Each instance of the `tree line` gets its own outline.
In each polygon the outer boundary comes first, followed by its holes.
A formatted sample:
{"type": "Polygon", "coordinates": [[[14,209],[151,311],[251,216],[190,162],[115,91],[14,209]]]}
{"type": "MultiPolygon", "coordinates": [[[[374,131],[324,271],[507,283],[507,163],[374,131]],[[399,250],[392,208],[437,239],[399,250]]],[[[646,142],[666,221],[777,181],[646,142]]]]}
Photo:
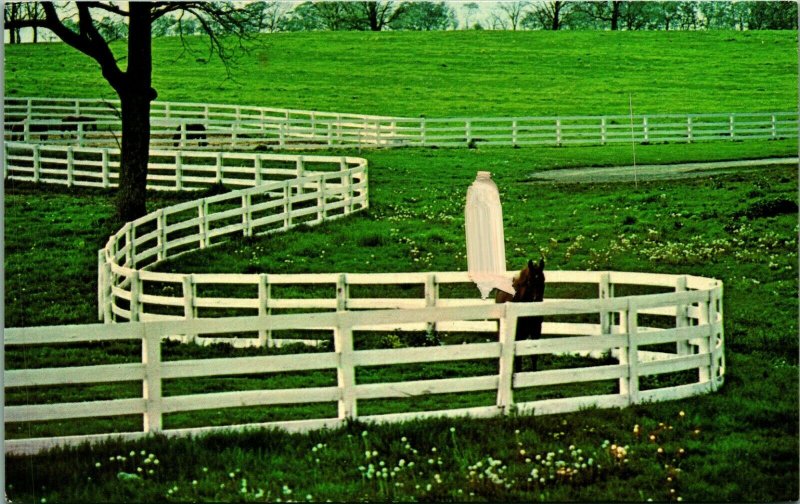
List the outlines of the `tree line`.
{"type": "MultiPolygon", "coordinates": [[[[574,1],[552,0],[499,2],[479,19],[481,8],[477,2],[453,4],[442,2],[395,0],[371,1],[308,1],[294,4],[283,1],[268,0],[243,4],[239,21],[243,29],[250,33],[317,31],[454,30],[458,29],[527,30],[779,30],[798,28],[798,7],[795,1],[667,1],[653,2],[631,1],[574,1]]],[[[4,5],[4,17],[10,43],[21,42],[20,30],[25,23],[45,16],[38,2],[11,2],[4,5]]],[[[178,14],[160,17],[152,26],[152,37],[199,35],[206,32],[197,17],[178,14]]],[[[127,20],[118,16],[109,15],[97,20],[98,30],[107,39],[127,38],[127,20]]],[[[39,41],[37,23],[29,23],[33,28],[32,41],[39,41]]],[[[66,18],[65,25],[77,28],[77,21],[66,18]]],[[[219,4],[230,2],[209,2],[219,4]]]]}

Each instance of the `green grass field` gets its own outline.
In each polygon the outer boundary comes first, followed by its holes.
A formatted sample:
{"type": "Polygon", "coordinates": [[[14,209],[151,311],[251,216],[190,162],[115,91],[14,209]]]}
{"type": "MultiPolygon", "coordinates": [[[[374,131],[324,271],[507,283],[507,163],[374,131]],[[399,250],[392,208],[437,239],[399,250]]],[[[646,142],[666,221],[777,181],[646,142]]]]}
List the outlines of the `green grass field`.
{"type": "MultiPolygon", "coordinates": [[[[597,500],[772,501],[798,498],[798,329],[797,232],[797,167],[774,167],[695,179],[596,185],[566,185],[528,182],[530,174],[555,167],[630,165],[630,146],[558,148],[409,149],[351,152],[370,161],[370,211],[339,221],[266,238],[235,242],[160,265],[165,272],[339,272],[464,270],[463,201],[476,170],[492,170],[503,199],[508,263],[511,268],[543,253],[550,269],[605,269],[697,274],[725,281],[726,384],[719,392],[704,397],[616,410],[541,417],[419,422],[377,427],[354,424],[342,430],[301,435],[264,432],[169,441],[162,438],[7,458],[7,494],[17,502],[340,500],[597,500]],[[391,475],[375,475],[385,466],[391,475]]],[[[171,64],[174,40],[157,42],[156,85],[163,99],[257,104],[354,112],[441,116],[627,112],[627,85],[644,112],[789,110],[795,108],[797,46],[790,33],[511,33],[353,34],[289,34],[267,38],[221,88],[208,85],[222,69],[200,66],[193,57],[171,64]],[[589,53],[594,71],[585,72],[582,52],[589,53]],[[595,71],[616,84],[595,80],[595,71]],[[466,88],[476,97],[458,95],[466,88]]],[[[46,187],[5,181],[6,326],[94,322],[96,314],[96,252],[111,232],[111,192],[46,187]]],[[[41,96],[110,96],[90,62],[57,45],[6,47],[7,94],[41,96]]],[[[639,163],[657,163],[796,155],[797,140],[640,146],[636,149],[639,163]]],[[[124,362],[139,359],[139,346],[118,344],[25,348],[5,353],[8,368],[124,362]]],[[[165,393],[328,385],[336,379],[328,372],[169,381],[165,393]]],[[[165,417],[168,428],[335,413],[335,404],[284,408],[213,410],[165,417]]],[[[7,405],[139,395],[138,384],[6,390],[7,405]]],[[[366,382],[491,373],[495,364],[478,361],[458,365],[367,369],[357,379],[366,382]]],[[[140,428],[141,418],[5,425],[8,437],[140,428]]],[[[169,344],[163,351],[167,360],[264,353],[169,344]]],[[[465,397],[434,397],[398,405],[403,408],[493,403],[494,397],[468,393],[465,397]]],[[[196,196],[152,194],[148,206],[153,209],[196,196]]],[[[397,339],[364,340],[358,346],[389,346],[397,339]]],[[[362,413],[399,407],[380,403],[360,406],[362,413]]],[[[553,359],[541,363],[546,368],[585,364],[553,359]]]]}
{"type": "MultiPolygon", "coordinates": [[[[797,97],[797,39],[792,32],[569,32],[485,32],[383,33],[378,34],[353,32],[276,34],[256,39],[227,80],[224,66],[216,60],[203,64],[209,57],[202,40],[192,39],[193,52],[183,54],[178,40],[158,38],[154,45],[154,84],[160,100],[242,104],[356,113],[430,117],[597,114],[628,114],[630,93],[636,114],[742,112],[796,110],[797,97]]],[[[62,44],[6,46],[6,92],[7,96],[96,97],[115,98],[93,60],[62,44]]],[[[115,46],[116,54],[124,56],[124,46],[115,46]]]]}

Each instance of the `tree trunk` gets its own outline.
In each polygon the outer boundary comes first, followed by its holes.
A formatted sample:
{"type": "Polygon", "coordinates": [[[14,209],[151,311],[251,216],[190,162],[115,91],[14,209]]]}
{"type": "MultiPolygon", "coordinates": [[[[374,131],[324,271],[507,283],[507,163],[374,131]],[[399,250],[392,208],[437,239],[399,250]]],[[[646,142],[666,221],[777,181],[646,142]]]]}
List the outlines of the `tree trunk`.
{"type": "Polygon", "coordinates": [[[146,186],[149,155],[150,127],[150,102],[156,98],[156,91],[151,87],[152,65],[150,11],[150,5],[146,2],[131,2],[128,43],[128,65],[125,75],[124,83],[117,90],[120,97],[122,112],[122,138],[119,187],[117,195],[117,216],[122,221],[129,221],[146,214],[146,186]]]}
{"type": "Polygon", "coordinates": [[[618,30],[618,24],[620,13],[621,1],[612,1],[611,25],[611,30],[614,31],[618,30]]]}
{"type": "Polygon", "coordinates": [[[382,27],[379,18],[378,6],[376,2],[367,2],[366,5],[369,24],[371,31],[381,31],[382,27]]]}
{"type": "Polygon", "coordinates": [[[560,26],[560,12],[562,4],[560,1],[555,1],[553,4],[553,17],[552,30],[557,31],[560,26]]]}

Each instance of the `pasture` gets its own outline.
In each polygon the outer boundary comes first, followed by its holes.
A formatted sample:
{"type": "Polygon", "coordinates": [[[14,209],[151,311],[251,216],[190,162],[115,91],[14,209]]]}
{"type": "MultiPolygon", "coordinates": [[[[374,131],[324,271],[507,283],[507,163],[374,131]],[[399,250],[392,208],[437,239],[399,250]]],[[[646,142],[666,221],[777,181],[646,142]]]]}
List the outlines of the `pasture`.
{"type": "MultiPolygon", "coordinates": [[[[542,253],[550,269],[605,269],[697,274],[724,280],[728,369],[726,385],[713,395],[669,403],[551,417],[515,417],[485,421],[432,421],[377,427],[354,425],[342,430],[301,435],[266,432],[173,441],[156,439],[7,459],[8,494],[23,501],[98,500],[344,500],[349,499],[440,500],[535,499],[558,500],[785,500],[797,497],[797,252],[796,167],[774,167],[695,179],[585,186],[530,182],[529,176],[540,170],[561,167],[630,164],[630,146],[556,148],[403,149],[360,152],[370,163],[370,211],[338,221],[260,239],[240,240],[163,264],[161,271],[224,272],[343,272],[464,270],[463,205],[465,191],[477,170],[491,170],[503,197],[508,264],[511,269],[542,253]],[[386,466],[391,477],[375,476],[386,466]],[[576,462],[579,471],[563,470],[576,462]]],[[[6,326],[92,322],[95,316],[96,251],[112,232],[110,193],[101,190],[59,189],[19,183],[6,183],[6,326]]],[[[454,63],[435,73],[442,95],[419,91],[420,81],[406,80],[419,98],[395,100],[397,88],[374,88],[365,108],[354,108],[330,87],[340,85],[331,65],[312,76],[322,84],[308,89],[305,101],[288,89],[284,100],[244,84],[254,102],[268,97],[275,105],[370,113],[418,113],[456,115],[459,104],[449,97],[461,82],[445,73],[454,63]]],[[[742,79],[742,88],[715,89],[716,81],[697,84],[715,90],[717,101],[682,101],[678,83],[661,82],[660,99],[651,102],[654,111],[710,111],[790,109],[797,92],[786,67],[771,68],[775,104],[747,100],[755,74],[742,79]]],[[[650,146],[637,147],[637,161],[649,163],[794,155],[797,140],[650,146]]],[[[394,44],[423,45],[418,58],[428,62],[455,57],[432,39],[450,34],[394,34],[384,39],[366,34],[304,34],[269,38],[269,48],[313,42],[322,46],[332,35],[342,47],[394,44]]],[[[136,348],[92,346],[7,353],[8,368],[126,361],[136,348]]],[[[783,33],[766,33],[749,51],[771,51],[766,61],[796,64],[796,43],[783,33]]],[[[490,81],[476,93],[509,106],[507,113],[552,113],[543,102],[521,111],[513,85],[498,93],[490,81]]],[[[591,89],[590,79],[580,80],[590,100],[566,101],[575,113],[605,113],[615,105],[591,89]]],[[[613,39],[609,34],[573,34],[579,45],[592,36],[599,46],[651,47],[661,43],[657,33],[645,41],[613,39]]],[[[198,74],[187,69],[181,84],[156,82],[164,99],[185,99],[198,74]]],[[[175,419],[176,425],[213,424],[223,416],[247,419],[259,413],[231,410],[175,419]]],[[[177,345],[165,347],[166,355],[243,355],[255,352],[222,348],[197,349],[177,345]]],[[[28,51],[62,49],[51,45],[9,51],[7,58],[59,79],[59,69],[36,69],[28,51]]],[[[473,373],[475,369],[376,370],[400,380],[416,373],[449,376],[473,373]]],[[[33,389],[7,394],[6,405],[52,400],[54,392],[33,389]]],[[[95,429],[91,421],[75,425],[14,425],[28,433],[95,429]]],[[[24,73],[7,75],[7,87],[26,95],[42,95],[24,73]]],[[[520,47],[510,34],[488,34],[498,46],[491,51],[520,47]]],[[[294,375],[277,381],[324,384],[325,376],[294,375]]],[[[149,208],[196,196],[153,195],[149,208]]],[[[227,102],[226,91],[205,86],[206,100],[227,102]]],[[[635,82],[634,71],[625,74],[612,59],[604,62],[626,82],[635,82]]],[[[513,65],[494,62],[500,81],[514,74],[513,65]]],[[[180,389],[229,386],[219,382],[175,384],[180,389]]],[[[478,99],[475,110],[491,116],[498,109],[478,99]]],[[[734,76],[733,62],[723,59],[716,71],[734,76]]],[[[74,95],[70,86],[55,85],[49,95],[74,95]]],[[[400,338],[385,338],[375,346],[404,344],[400,338]]],[[[80,397],[81,389],[64,389],[54,394],[80,397]]],[[[302,59],[295,69],[280,74],[302,74],[302,59]]],[[[411,56],[403,68],[416,69],[411,56]]],[[[685,40],[695,50],[707,46],[685,40]]],[[[371,54],[361,49],[343,55],[371,54]]],[[[97,76],[88,68],[79,75],[97,76]]]]}

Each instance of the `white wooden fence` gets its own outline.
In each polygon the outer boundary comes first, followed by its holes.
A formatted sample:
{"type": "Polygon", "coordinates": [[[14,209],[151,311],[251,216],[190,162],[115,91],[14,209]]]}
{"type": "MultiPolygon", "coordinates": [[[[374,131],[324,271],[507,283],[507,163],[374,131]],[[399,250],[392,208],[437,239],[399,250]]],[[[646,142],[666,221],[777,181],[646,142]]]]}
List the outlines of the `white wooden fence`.
{"type": "MultiPolygon", "coordinates": [[[[5,406],[6,423],[141,414],[144,428],[139,432],[6,440],[7,453],[33,453],[51,447],[113,438],[134,439],[156,432],[176,436],[259,427],[277,427],[289,430],[306,430],[338,426],[354,418],[369,422],[390,422],[438,416],[455,417],[460,416],[487,417],[518,412],[540,414],[574,411],[591,407],[620,407],[645,402],[682,398],[714,390],[722,384],[725,372],[721,282],[711,279],[689,276],[610,272],[549,272],[558,281],[598,282],[598,299],[554,300],[541,303],[471,304],[467,306],[293,314],[245,317],[6,329],[6,347],[89,341],[137,340],[142,342],[142,363],[35,369],[5,370],[4,378],[6,388],[67,384],[142,381],[142,397],[71,403],[5,406]],[[261,332],[299,329],[332,331],[335,351],[322,353],[173,361],[161,361],[161,342],[166,336],[191,333],[211,337],[233,332],[261,332]],[[336,369],[337,386],[273,390],[255,390],[174,396],[162,394],[162,380],[171,379],[321,369],[336,369]],[[338,402],[338,415],[334,418],[318,418],[278,422],[166,430],[162,428],[163,415],[179,412],[233,407],[309,403],[314,402],[338,402]],[[498,331],[497,341],[456,345],[365,350],[353,350],[353,332],[382,327],[400,327],[422,323],[443,326],[470,323],[498,331]],[[429,362],[450,362],[477,359],[498,359],[500,372],[484,376],[365,384],[357,383],[355,368],[429,362]],[[363,416],[358,414],[358,400],[475,391],[496,391],[496,404],[468,408],[363,416]],[[609,352],[617,357],[617,364],[531,372],[514,371],[514,356],[572,352],[609,352]],[[530,401],[514,401],[515,392],[525,388],[595,381],[617,381],[619,393],[530,401]],[[697,369],[697,380],[691,384],[640,390],[640,377],[673,373],[697,369]],[[515,341],[517,320],[525,316],[545,316],[542,339],[515,341]],[[614,284],[671,286],[675,292],[612,298],[614,284]],[[549,316],[597,313],[597,323],[546,322],[549,316]],[[644,327],[640,315],[664,315],[675,321],[673,329],[644,327]],[[641,350],[662,343],[675,344],[675,352],[641,350]]],[[[433,273],[444,278],[462,273],[433,273]]]]}
{"type": "MultiPolygon", "coordinates": [[[[166,148],[173,147],[216,150],[225,149],[292,149],[421,146],[458,147],[480,145],[516,146],[537,145],[604,145],[623,142],[649,143],[798,138],[798,112],[633,115],[582,116],[465,118],[416,118],[377,116],[216,104],[154,102],[151,111],[152,133],[151,146],[166,148]],[[203,131],[192,130],[201,126],[203,131]]],[[[119,125],[118,101],[27,98],[6,98],[6,140],[46,143],[75,143],[94,146],[118,147],[119,125]]]]}
{"type": "MultiPolygon", "coordinates": [[[[117,437],[135,439],[154,432],[184,435],[228,429],[274,426],[296,431],[336,426],[351,419],[386,422],[433,416],[494,416],[517,410],[542,414],[680,398],[710,391],[722,384],[725,369],[722,324],[722,284],[717,280],[688,276],[609,272],[548,272],[548,283],[596,283],[598,299],[549,299],[542,303],[497,305],[442,294],[441,287],[470,281],[464,272],[293,275],[175,274],[150,271],[154,264],[184,252],[209,247],[232,235],[248,236],[287,229],[300,223],[317,223],[368,207],[366,160],[358,158],[161,150],[152,150],[147,187],[164,190],[198,189],[217,182],[243,189],[158,210],[123,226],[98,253],[98,315],[102,320],[131,322],[99,325],[14,328],[5,330],[5,346],[40,345],[89,341],[138,340],[142,345],[142,363],[4,371],[6,388],[142,380],[142,397],[69,403],[4,406],[6,423],[142,414],[141,432],[6,440],[8,453],[33,453],[49,447],[117,437]],[[182,338],[204,343],[224,341],[241,346],[277,344],[275,331],[330,331],[335,351],[326,353],[162,362],[160,346],[165,338],[182,338]],[[176,396],[162,395],[162,380],[168,379],[335,368],[338,382],[336,387],[244,391],[176,396]],[[337,401],[337,417],[189,429],[163,429],[163,415],[191,410],[337,401]],[[486,376],[373,384],[356,384],[356,367],[498,358],[499,373],[486,376]],[[496,389],[496,405],[398,414],[359,416],[357,400],[496,389]],[[498,341],[439,347],[354,350],[353,331],[409,331],[428,330],[496,333],[498,341]],[[524,373],[512,369],[515,355],[609,352],[618,364],[524,373]],[[619,393],[534,401],[514,401],[515,389],[600,380],[617,380],[619,393]],[[597,323],[567,323],[545,318],[542,340],[514,341],[518,317],[597,314],[597,323]],[[639,377],[697,369],[696,383],[640,391],[639,377]],[[418,297],[359,297],[351,291],[363,285],[418,285],[418,297]],[[207,297],[197,291],[205,284],[249,286],[254,291],[250,297],[207,297]],[[625,284],[659,286],[675,292],[614,298],[614,286],[625,284]],[[198,309],[248,310],[253,316],[211,318],[198,316],[198,309]],[[640,323],[640,315],[674,318],[674,329],[652,328],[640,323]],[[304,285],[316,289],[327,284],[331,295],[298,291],[304,285]],[[664,343],[676,344],[674,353],[647,348],[664,343]],[[276,314],[278,310],[328,310],[295,314],[276,314]],[[288,284],[296,288],[292,296],[276,292],[288,284]],[[164,284],[181,295],[165,295],[164,284]]],[[[118,148],[37,144],[35,122],[27,120],[21,131],[27,142],[6,142],[4,171],[7,178],[71,185],[114,187],[118,179],[118,148]]],[[[73,109],[45,112],[34,99],[24,103],[26,118],[64,113],[89,114],[99,102],[65,101],[73,109]]],[[[75,120],[75,136],[98,132],[75,120]]],[[[7,114],[23,106],[7,98],[7,114]]],[[[179,141],[189,141],[190,130],[183,125],[179,141]]],[[[165,106],[161,110],[169,117],[182,109],[165,106]]],[[[74,142],[65,129],[62,140],[74,142]]],[[[375,137],[385,138],[379,125],[375,137]]]]}

